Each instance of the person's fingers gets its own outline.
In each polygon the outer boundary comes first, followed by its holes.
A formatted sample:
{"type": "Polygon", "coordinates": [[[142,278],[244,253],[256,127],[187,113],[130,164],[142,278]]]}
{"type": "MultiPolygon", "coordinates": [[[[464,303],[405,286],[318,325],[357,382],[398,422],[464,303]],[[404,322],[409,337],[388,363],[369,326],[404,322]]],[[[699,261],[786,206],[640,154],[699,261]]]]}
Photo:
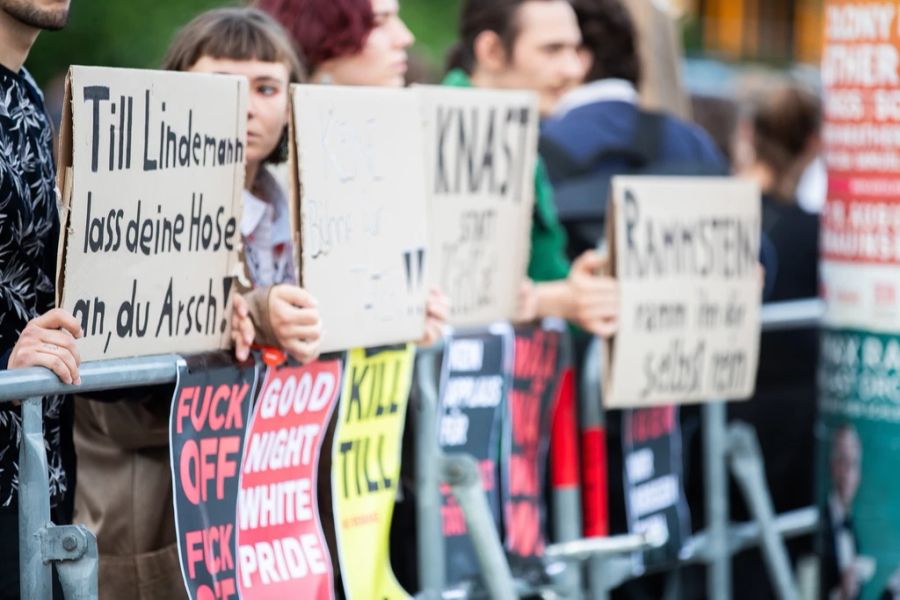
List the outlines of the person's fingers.
{"type": "Polygon", "coordinates": [[[308,342],[296,339],[290,341],[284,345],[284,350],[295,359],[304,364],[312,361],[319,356],[319,346],[318,342],[308,342]]]}
{"type": "Polygon", "coordinates": [[[285,325],[277,332],[279,339],[286,340],[290,340],[297,339],[305,341],[316,341],[320,339],[322,335],[322,327],[320,323],[310,325],[285,325]]]}
{"type": "Polygon", "coordinates": [[[273,323],[276,328],[286,325],[313,325],[318,323],[321,319],[320,314],[316,308],[301,308],[282,302],[277,302],[272,308],[270,312],[270,317],[273,323]]]}
{"type": "Polygon", "coordinates": [[[59,347],[67,352],[74,360],[76,370],[81,361],[80,355],[78,351],[76,341],[72,334],[67,330],[45,329],[41,329],[39,336],[42,343],[59,347]]]}
{"type": "Polygon", "coordinates": [[[576,272],[587,272],[594,273],[604,266],[606,263],[606,259],[594,250],[587,250],[578,257],[576,259],[572,266],[572,270],[576,272]]]}
{"type": "Polygon", "coordinates": [[[63,362],[69,375],[67,379],[62,379],[68,383],[80,384],[80,378],[78,368],[78,363],[75,357],[67,348],[48,342],[43,342],[34,349],[39,353],[43,353],[54,356],[63,362]]]}
{"type": "Polygon", "coordinates": [[[280,300],[296,307],[305,308],[309,308],[317,306],[317,302],[313,296],[303,288],[293,285],[278,285],[271,290],[270,295],[273,299],[280,300]]]}
{"type": "Polygon", "coordinates": [[[247,318],[249,315],[249,306],[247,301],[244,297],[239,294],[234,294],[232,302],[232,307],[233,313],[237,316],[241,318],[247,318]]]}
{"type": "Polygon", "coordinates": [[[444,322],[448,320],[449,316],[449,303],[443,302],[437,299],[427,304],[426,308],[426,313],[428,317],[444,322]]]}
{"type": "Polygon", "coordinates": [[[36,346],[23,350],[19,355],[19,363],[18,367],[25,367],[40,366],[51,370],[64,384],[81,383],[77,376],[77,368],[75,368],[76,377],[73,377],[72,367],[56,352],[44,349],[40,346],[36,346]]]}
{"type": "Polygon", "coordinates": [[[68,331],[74,338],[79,338],[83,336],[83,332],[80,323],[69,313],[61,309],[53,309],[34,319],[30,323],[45,329],[63,329],[68,331]]]}

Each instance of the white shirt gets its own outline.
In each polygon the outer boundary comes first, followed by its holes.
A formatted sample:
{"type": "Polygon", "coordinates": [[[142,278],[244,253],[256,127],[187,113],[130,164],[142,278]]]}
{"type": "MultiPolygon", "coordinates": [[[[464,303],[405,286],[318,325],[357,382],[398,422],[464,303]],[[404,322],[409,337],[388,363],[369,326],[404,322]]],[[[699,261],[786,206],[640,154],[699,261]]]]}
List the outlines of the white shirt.
{"type": "Polygon", "coordinates": [[[552,116],[556,118],[562,117],[572,110],[583,106],[603,101],[618,101],[636,104],[639,98],[638,91],[632,83],[623,79],[608,78],[595,81],[582,85],[565,94],[558,103],[552,116]]]}

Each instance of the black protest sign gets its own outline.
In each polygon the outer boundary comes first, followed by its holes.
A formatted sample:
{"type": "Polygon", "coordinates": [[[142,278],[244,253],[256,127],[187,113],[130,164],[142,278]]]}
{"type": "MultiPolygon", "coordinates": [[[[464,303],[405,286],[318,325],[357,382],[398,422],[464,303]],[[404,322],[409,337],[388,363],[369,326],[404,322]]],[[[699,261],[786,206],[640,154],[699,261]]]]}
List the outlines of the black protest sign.
{"type": "Polygon", "coordinates": [[[759,347],[759,329],[762,283],[759,260],[761,229],[759,188],[750,182],[733,178],[698,177],[614,177],[609,225],[614,274],[619,284],[620,326],[612,346],[611,366],[604,380],[604,404],[611,408],[656,406],[674,403],[747,399],[753,394],[759,347]]]}
{"type": "Polygon", "coordinates": [[[513,567],[532,563],[543,554],[545,543],[545,526],[546,510],[542,499],[546,477],[546,462],[551,426],[551,414],[561,383],[562,375],[569,357],[563,347],[563,323],[557,321],[556,326],[521,326],[516,328],[513,375],[512,384],[505,411],[503,456],[501,470],[504,513],[504,542],[513,567]]]}
{"type": "Polygon", "coordinates": [[[642,560],[646,566],[663,566],[677,562],[684,539],[690,534],[689,511],[683,488],[682,459],[682,440],[678,417],[678,408],[674,406],[623,410],[623,472],[626,508],[630,531],[635,533],[652,532],[654,538],[667,540],[662,547],[645,552],[642,560]]]}
{"type": "Polygon", "coordinates": [[[255,392],[258,371],[256,365],[244,366],[233,365],[190,368],[183,362],[179,365],[178,382],[173,398],[170,420],[170,452],[174,493],[174,503],[180,563],[187,591],[193,600],[205,600],[239,598],[236,574],[236,515],[245,433],[255,392]]]}
{"type": "Polygon", "coordinates": [[[451,323],[456,326],[483,326],[495,321],[514,318],[518,285],[525,276],[529,253],[534,193],[533,178],[537,152],[538,111],[535,95],[530,92],[465,89],[430,86],[415,87],[419,95],[425,124],[425,159],[429,213],[429,247],[434,256],[430,271],[432,284],[443,290],[451,299],[451,323]]]}
{"type": "MultiPolygon", "coordinates": [[[[497,325],[486,331],[464,333],[451,337],[445,354],[441,383],[438,433],[440,446],[444,454],[464,453],[473,457],[480,465],[482,480],[495,523],[500,524],[500,491],[497,479],[501,445],[501,429],[505,400],[509,392],[512,372],[513,344],[513,330],[507,325],[497,325]]],[[[476,577],[480,571],[461,508],[447,486],[443,485],[442,527],[445,543],[447,582],[456,582],[476,577]]]]}
{"type": "Polygon", "coordinates": [[[57,272],[57,304],[80,320],[85,336],[79,343],[81,358],[91,360],[172,352],[199,352],[226,348],[229,342],[227,313],[232,277],[237,270],[240,235],[237,224],[240,217],[244,174],[247,86],[245,78],[183,73],[84,67],[72,67],[67,78],[58,180],[63,194],[62,229],[57,272]]]}

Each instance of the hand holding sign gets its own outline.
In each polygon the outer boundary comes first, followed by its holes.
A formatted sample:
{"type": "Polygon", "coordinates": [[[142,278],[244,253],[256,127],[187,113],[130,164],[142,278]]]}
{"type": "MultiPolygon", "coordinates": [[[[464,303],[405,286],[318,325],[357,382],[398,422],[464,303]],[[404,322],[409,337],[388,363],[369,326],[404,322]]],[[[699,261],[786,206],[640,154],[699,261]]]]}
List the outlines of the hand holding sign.
{"type": "Polygon", "coordinates": [[[450,298],[438,288],[430,288],[426,304],[426,316],[425,335],[417,342],[418,346],[425,348],[430,347],[443,337],[443,328],[448,322],[450,315],[450,298]]]}
{"type": "Polygon", "coordinates": [[[8,360],[8,369],[41,366],[48,368],[56,374],[64,384],[81,383],[78,371],[80,357],[75,344],[75,339],[83,337],[83,332],[78,322],[66,310],[54,309],[28,322],[12,350],[8,360]]]}
{"type": "Polygon", "coordinates": [[[585,252],[574,262],[568,280],[568,284],[572,295],[569,319],[595,335],[606,337],[614,335],[618,327],[619,309],[619,295],[618,284],[614,278],[599,274],[606,268],[608,260],[595,251],[590,250],[585,252]]]}
{"type": "Polygon", "coordinates": [[[244,297],[239,294],[235,294],[233,298],[231,324],[231,333],[232,341],[235,347],[235,355],[238,360],[242,361],[247,359],[252,344],[255,337],[255,331],[252,320],[249,313],[249,307],[244,297]]]}
{"type": "Polygon", "coordinates": [[[322,330],[321,319],[315,298],[304,289],[293,285],[279,285],[272,288],[268,298],[269,318],[272,329],[279,344],[287,353],[300,362],[306,364],[319,356],[322,330]]]}

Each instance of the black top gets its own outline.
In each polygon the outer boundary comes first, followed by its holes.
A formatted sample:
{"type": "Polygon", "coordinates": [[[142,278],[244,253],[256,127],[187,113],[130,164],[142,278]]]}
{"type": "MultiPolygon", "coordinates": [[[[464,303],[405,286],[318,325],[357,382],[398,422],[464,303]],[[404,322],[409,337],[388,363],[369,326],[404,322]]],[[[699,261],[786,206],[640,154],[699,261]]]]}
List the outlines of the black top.
{"type": "MultiPolygon", "coordinates": [[[[54,308],[54,285],[58,240],[60,231],[50,122],[45,111],[41,94],[33,80],[24,69],[18,74],[0,66],[0,368],[6,368],[10,352],[28,321],[54,308]]],[[[18,482],[17,462],[21,428],[20,411],[8,408],[10,404],[0,404],[0,506],[9,506],[14,497],[18,482]]],[[[66,478],[60,455],[60,414],[63,398],[45,398],[44,429],[50,469],[50,490],[52,503],[57,503],[66,492],[66,478]]]]}

